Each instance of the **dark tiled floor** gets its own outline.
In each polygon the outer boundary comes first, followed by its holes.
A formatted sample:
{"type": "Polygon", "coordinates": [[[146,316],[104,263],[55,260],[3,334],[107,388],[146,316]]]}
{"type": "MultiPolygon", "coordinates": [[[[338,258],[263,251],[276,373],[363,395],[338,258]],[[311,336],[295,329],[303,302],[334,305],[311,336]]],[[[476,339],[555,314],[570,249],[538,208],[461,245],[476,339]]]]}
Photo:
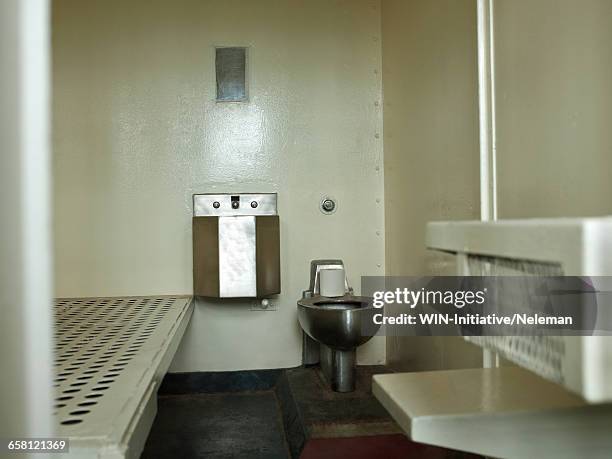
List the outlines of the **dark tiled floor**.
{"type": "Polygon", "coordinates": [[[214,459],[237,458],[262,459],[287,459],[289,455],[285,440],[279,409],[274,393],[270,391],[250,393],[183,395],[160,396],[158,400],[158,413],[141,458],[199,458],[214,459]]]}
{"type": "Polygon", "coordinates": [[[269,370],[255,370],[212,372],[170,373],[165,376],[162,384],[158,391],[159,395],[181,395],[205,393],[222,393],[245,392],[273,390],[285,370],[279,369],[271,369],[269,370]]]}
{"type": "Polygon", "coordinates": [[[476,457],[457,452],[414,443],[405,436],[371,393],[371,374],[390,372],[387,367],[358,367],[356,392],[343,394],[332,392],[318,368],[299,368],[282,371],[275,370],[167,375],[159,391],[158,400],[158,412],[141,458],[178,459],[202,458],[211,459],[285,459],[290,457],[304,459],[365,459],[374,458],[397,459],[414,458],[445,459],[472,458],[476,457]]]}
{"type": "Polygon", "coordinates": [[[307,443],[315,438],[333,438],[380,435],[402,433],[398,426],[371,393],[371,380],[372,374],[389,372],[388,368],[381,366],[367,366],[357,368],[356,391],[349,393],[341,393],[333,392],[324,378],[319,368],[299,368],[287,370],[279,380],[276,391],[281,407],[287,441],[293,457],[298,457],[307,443]]]}
{"type": "Polygon", "coordinates": [[[477,456],[412,442],[406,436],[399,434],[343,438],[322,438],[312,439],[308,441],[299,459],[484,459],[477,456]]]}
{"type": "MultiPolygon", "coordinates": [[[[362,435],[374,435],[394,433],[401,433],[400,429],[386,411],[371,393],[372,374],[387,373],[391,371],[385,366],[358,366],[355,392],[341,393],[331,391],[319,368],[299,368],[286,371],[286,375],[293,399],[305,428],[308,438],[357,436],[362,435]]],[[[284,410],[290,408],[282,403],[284,410]]]]}

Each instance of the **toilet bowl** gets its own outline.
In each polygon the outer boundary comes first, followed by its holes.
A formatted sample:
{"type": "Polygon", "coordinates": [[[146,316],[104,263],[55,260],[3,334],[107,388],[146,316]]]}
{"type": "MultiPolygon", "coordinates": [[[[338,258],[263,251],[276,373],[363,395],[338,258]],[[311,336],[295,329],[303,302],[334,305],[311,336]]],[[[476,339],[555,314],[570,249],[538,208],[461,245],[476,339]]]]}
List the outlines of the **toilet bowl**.
{"type": "MultiPolygon", "coordinates": [[[[332,390],[340,392],[349,392],[354,390],[355,384],[355,362],[356,348],[370,340],[371,336],[362,334],[362,324],[373,324],[373,315],[381,312],[372,306],[371,298],[353,295],[352,290],[346,282],[346,294],[339,297],[327,297],[319,295],[318,272],[325,266],[343,266],[342,260],[314,260],[311,265],[311,290],[305,291],[302,299],[297,302],[298,310],[298,318],[301,328],[307,336],[304,340],[304,347],[305,363],[313,364],[319,361],[324,374],[330,383],[332,390]]],[[[373,331],[378,331],[378,326],[373,331]]]]}

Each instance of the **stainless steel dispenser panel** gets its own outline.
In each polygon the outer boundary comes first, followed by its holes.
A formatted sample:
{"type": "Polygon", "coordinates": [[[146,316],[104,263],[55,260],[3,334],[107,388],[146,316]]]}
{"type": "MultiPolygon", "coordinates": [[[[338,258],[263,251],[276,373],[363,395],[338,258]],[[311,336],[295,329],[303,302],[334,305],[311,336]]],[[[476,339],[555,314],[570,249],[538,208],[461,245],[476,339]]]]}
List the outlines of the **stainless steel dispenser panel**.
{"type": "Polygon", "coordinates": [[[258,194],[212,194],[194,195],[193,242],[194,295],[221,298],[261,298],[280,293],[280,244],[279,219],[276,213],[276,194],[272,193],[258,194]]]}
{"type": "Polygon", "coordinates": [[[199,194],[193,196],[194,217],[211,216],[229,216],[250,215],[254,216],[265,215],[277,215],[277,197],[276,193],[262,193],[258,194],[199,194]],[[232,198],[239,197],[239,207],[235,209],[232,205],[232,198]]]}
{"type": "Polygon", "coordinates": [[[218,218],[219,272],[219,297],[257,297],[256,256],[256,241],[255,216],[233,216],[218,218]]]}
{"type": "Polygon", "coordinates": [[[218,217],[194,217],[192,222],[193,240],[193,277],[194,293],[196,296],[219,297],[219,257],[218,234],[218,217]]]}

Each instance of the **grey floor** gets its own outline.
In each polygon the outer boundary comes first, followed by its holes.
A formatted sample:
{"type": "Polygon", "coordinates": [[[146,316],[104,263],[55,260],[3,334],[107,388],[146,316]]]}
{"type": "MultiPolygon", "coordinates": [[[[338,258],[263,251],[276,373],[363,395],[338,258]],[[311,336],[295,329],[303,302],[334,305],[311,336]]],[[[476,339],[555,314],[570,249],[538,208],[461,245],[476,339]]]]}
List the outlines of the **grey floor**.
{"type": "MultiPolygon", "coordinates": [[[[141,458],[174,459],[204,458],[209,459],[280,459],[297,458],[311,445],[309,459],[323,454],[327,457],[350,457],[345,449],[351,445],[341,441],[353,438],[386,438],[388,456],[375,454],[370,457],[399,457],[438,458],[477,457],[411,443],[371,393],[372,375],[391,371],[385,366],[367,366],[357,368],[356,388],[354,392],[342,394],[331,391],[319,368],[298,368],[286,370],[266,370],[207,373],[183,373],[166,375],[158,394],[158,411],[141,458]]],[[[358,449],[368,446],[368,441],[360,440],[352,446],[358,449]]]]}
{"type": "Polygon", "coordinates": [[[331,391],[320,370],[315,368],[300,368],[286,371],[288,379],[300,417],[311,437],[342,437],[350,433],[354,435],[366,435],[396,433],[402,432],[387,412],[371,393],[372,374],[390,372],[385,366],[358,367],[356,374],[356,384],[355,391],[347,393],[340,393],[331,391]]]}
{"type": "Polygon", "coordinates": [[[273,391],[264,392],[180,395],[161,395],[158,400],[158,413],[141,458],[204,458],[211,459],[234,458],[264,459],[289,458],[289,453],[285,440],[279,406],[273,391]]]}

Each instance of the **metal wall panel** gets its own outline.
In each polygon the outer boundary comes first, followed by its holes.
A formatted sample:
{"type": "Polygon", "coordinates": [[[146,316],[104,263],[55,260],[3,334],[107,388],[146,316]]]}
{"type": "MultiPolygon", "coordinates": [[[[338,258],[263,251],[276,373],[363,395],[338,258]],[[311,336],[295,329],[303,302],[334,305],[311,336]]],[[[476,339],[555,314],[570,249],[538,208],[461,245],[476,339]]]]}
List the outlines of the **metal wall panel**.
{"type": "Polygon", "coordinates": [[[257,297],[263,297],[281,293],[280,246],[279,216],[259,216],[255,218],[256,234],[256,254],[257,276],[257,297]]]}
{"type": "Polygon", "coordinates": [[[238,216],[236,217],[218,217],[219,274],[219,296],[223,298],[238,297],[257,297],[256,272],[256,247],[255,216],[238,216]]]}

